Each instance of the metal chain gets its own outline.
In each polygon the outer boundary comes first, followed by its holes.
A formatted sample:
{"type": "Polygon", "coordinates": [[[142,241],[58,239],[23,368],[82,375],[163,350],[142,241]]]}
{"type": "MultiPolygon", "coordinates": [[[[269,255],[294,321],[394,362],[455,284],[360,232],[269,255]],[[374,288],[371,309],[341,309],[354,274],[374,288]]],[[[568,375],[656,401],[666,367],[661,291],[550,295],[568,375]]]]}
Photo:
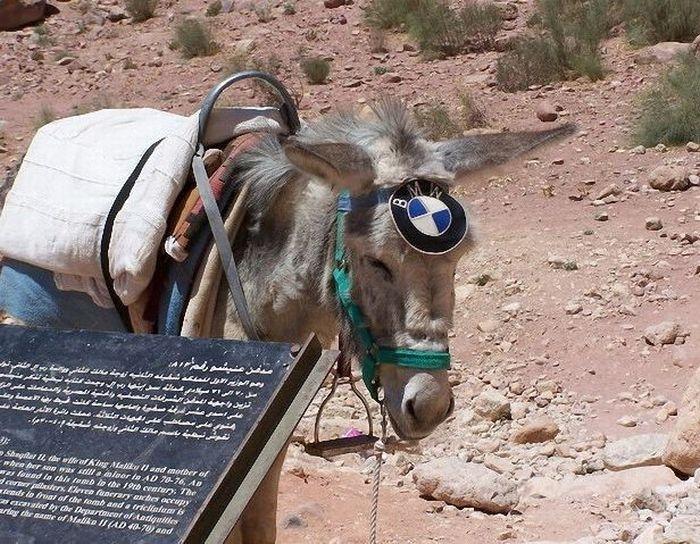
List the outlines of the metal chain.
{"type": "Polygon", "coordinates": [[[387,434],[387,424],[386,409],[382,398],[379,402],[380,406],[381,420],[381,436],[374,444],[375,464],[373,474],[373,479],[372,500],[370,514],[370,521],[369,544],[376,544],[377,540],[377,522],[379,493],[381,474],[381,467],[386,444],[387,434]]]}

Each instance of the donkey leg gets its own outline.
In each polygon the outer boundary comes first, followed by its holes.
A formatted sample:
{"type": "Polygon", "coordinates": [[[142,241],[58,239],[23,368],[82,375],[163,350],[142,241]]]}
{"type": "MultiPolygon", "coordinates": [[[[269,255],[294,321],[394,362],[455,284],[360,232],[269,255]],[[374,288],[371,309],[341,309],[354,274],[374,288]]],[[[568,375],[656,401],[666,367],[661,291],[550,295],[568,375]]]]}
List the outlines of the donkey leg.
{"type": "Polygon", "coordinates": [[[237,524],[227,538],[224,544],[274,544],[276,539],[276,515],[279,480],[288,445],[288,443],[280,453],[243,512],[237,524]]]}

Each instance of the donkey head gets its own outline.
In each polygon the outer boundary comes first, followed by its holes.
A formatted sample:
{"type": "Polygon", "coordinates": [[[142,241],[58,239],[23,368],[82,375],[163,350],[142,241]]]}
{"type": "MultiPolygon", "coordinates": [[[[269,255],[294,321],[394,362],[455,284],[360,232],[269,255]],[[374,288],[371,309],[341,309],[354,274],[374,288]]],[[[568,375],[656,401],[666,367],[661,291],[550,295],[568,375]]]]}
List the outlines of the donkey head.
{"type": "MultiPolygon", "coordinates": [[[[352,276],[352,299],[361,310],[377,345],[414,350],[447,351],[454,306],[454,277],[458,260],[474,245],[472,228],[453,241],[447,251],[426,251],[401,229],[393,216],[392,203],[377,195],[405,189],[407,179],[424,179],[431,189],[448,191],[465,173],[503,162],[548,140],[572,131],[570,124],[546,131],[475,135],[440,143],[424,140],[405,108],[396,101],[383,101],[375,107],[371,118],[348,114],[325,118],[284,143],[284,152],[296,169],[337,190],[348,191],[353,198],[352,209],[347,216],[345,235],[347,259],[352,276]]],[[[420,438],[426,436],[451,413],[454,403],[446,370],[426,370],[391,364],[379,364],[378,377],[384,392],[384,400],[395,431],[403,438],[420,438]]],[[[352,324],[340,312],[347,337],[353,337],[352,324]]]]}

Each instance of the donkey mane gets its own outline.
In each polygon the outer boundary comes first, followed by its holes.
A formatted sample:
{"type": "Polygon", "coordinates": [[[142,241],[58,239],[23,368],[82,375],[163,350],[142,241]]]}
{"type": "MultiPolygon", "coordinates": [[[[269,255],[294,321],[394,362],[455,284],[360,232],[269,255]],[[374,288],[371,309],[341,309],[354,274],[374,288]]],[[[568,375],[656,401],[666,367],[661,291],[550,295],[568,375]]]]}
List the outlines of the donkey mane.
{"type": "MultiPolygon", "coordinates": [[[[371,154],[372,144],[382,140],[389,145],[387,150],[394,160],[401,162],[407,170],[416,167],[428,160],[429,148],[406,106],[399,99],[385,98],[380,100],[371,107],[374,116],[361,115],[357,110],[342,110],[325,116],[303,127],[297,138],[309,144],[329,142],[358,145],[371,154]]],[[[250,229],[254,229],[277,200],[281,190],[302,175],[288,159],[277,136],[271,135],[264,138],[255,148],[241,156],[233,174],[237,184],[247,183],[250,187],[247,207],[250,229]]]]}

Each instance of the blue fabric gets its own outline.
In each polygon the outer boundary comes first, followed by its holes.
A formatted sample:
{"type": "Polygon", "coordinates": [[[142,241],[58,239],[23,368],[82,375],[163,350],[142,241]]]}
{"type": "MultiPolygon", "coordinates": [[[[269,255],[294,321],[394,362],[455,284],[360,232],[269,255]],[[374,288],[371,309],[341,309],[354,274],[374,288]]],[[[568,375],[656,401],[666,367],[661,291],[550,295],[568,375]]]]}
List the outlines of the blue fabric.
{"type": "Polygon", "coordinates": [[[55,285],[52,272],[24,263],[12,260],[3,260],[0,269],[0,308],[9,315],[21,320],[28,326],[47,327],[63,329],[82,329],[104,331],[126,332],[115,308],[107,309],[97,306],[87,294],[73,291],[61,291],[55,285]]]}

